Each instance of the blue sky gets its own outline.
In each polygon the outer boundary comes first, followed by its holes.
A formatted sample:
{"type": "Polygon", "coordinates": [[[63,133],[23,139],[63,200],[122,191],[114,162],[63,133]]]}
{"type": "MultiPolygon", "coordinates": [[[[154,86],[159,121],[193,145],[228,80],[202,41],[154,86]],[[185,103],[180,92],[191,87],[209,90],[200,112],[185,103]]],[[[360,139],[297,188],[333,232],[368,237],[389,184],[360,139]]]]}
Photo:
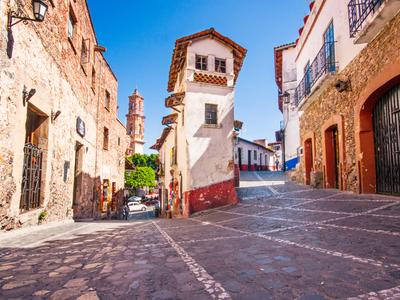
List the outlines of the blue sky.
{"type": "Polygon", "coordinates": [[[119,80],[119,117],[125,124],[128,105],[128,97],[137,86],[145,101],[146,122],[145,127],[146,152],[150,153],[148,149],[159,136],[162,130],[161,118],[169,112],[164,106],[164,99],[168,96],[167,89],[168,75],[175,39],[212,27],[249,50],[237,83],[235,102],[235,118],[244,121],[244,129],[241,134],[242,138],[253,139],[266,138],[271,141],[275,139],[274,132],[279,129],[279,123],[282,117],[277,105],[277,89],[274,79],[274,70],[273,47],[296,40],[299,28],[303,25],[303,18],[308,12],[308,0],[140,0],[116,0],[110,1],[88,0],[99,43],[107,48],[106,57],[119,80]]]}

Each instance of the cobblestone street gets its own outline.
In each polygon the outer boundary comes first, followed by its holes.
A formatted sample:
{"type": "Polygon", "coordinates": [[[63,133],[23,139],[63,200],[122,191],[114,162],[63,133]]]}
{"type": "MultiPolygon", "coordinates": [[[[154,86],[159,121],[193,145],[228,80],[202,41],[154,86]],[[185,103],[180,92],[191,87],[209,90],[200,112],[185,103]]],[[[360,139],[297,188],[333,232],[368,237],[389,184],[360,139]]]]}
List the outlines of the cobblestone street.
{"type": "Polygon", "coordinates": [[[216,209],[196,215],[189,219],[158,220],[146,217],[126,222],[77,223],[22,232],[7,239],[7,235],[0,237],[0,299],[7,299],[190,299],[347,299],[400,299],[400,198],[372,195],[359,195],[331,190],[315,190],[285,182],[283,175],[264,172],[243,173],[239,194],[242,199],[240,204],[216,209]]]}

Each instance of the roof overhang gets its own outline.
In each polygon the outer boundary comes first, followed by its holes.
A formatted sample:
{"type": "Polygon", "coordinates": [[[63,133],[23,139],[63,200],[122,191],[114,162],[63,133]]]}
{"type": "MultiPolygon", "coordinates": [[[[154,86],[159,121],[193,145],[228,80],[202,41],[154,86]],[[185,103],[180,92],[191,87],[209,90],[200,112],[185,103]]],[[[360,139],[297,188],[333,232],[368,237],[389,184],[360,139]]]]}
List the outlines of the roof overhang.
{"type": "Polygon", "coordinates": [[[183,103],[185,96],[185,92],[180,92],[182,93],[177,93],[173,94],[167,98],[165,100],[165,106],[168,108],[172,108],[178,106],[183,105],[183,103]]]}
{"type": "Polygon", "coordinates": [[[169,134],[172,129],[173,128],[168,127],[166,128],[164,128],[164,129],[161,136],[156,142],[153,146],[150,147],[150,149],[158,151],[160,150],[169,134]]]}
{"type": "MultiPolygon", "coordinates": [[[[278,87],[279,93],[281,94],[283,87],[283,51],[292,48],[296,47],[296,43],[289,43],[291,44],[287,44],[279,46],[274,48],[274,54],[275,76],[275,80],[278,87]]],[[[278,105],[281,112],[283,112],[283,99],[280,95],[278,98],[278,105]]]]}
{"type": "Polygon", "coordinates": [[[234,61],[234,74],[235,76],[234,81],[236,82],[237,79],[243,64],[243,62],[247,52],[247,50],[227,37],[224,36],[217,32],[214,28],[211,28],[179,39],[175,42],[175,48],[173,52],[169,75],[168,92],[172,92],[174,88],[177,81],[178,74],[186,63],[187,48],[191,42],[201,39],[207,38],[211,38],[216,40],[232,49],[234,61]]]}
{"type": "Polygon", "coordinates": [[[178,114],[176,113],[174,113],[163,117],[162,121],[162,125],[168,126],[173,124],[176,123],[177,117],[178,119],[178,114]]]}

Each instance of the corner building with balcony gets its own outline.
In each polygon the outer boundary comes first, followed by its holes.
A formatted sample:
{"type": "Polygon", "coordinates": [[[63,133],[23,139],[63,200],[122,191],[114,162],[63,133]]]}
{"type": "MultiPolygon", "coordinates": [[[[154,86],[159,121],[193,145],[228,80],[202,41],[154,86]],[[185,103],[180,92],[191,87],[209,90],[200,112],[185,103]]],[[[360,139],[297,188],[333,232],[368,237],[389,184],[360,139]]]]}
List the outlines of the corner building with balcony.
{"type": "Polygon", "coordinates": [[[237,79],[246,54],[246,50],[230,39],[220,34],[212,28],[177,40],[173,54],[169,77],[168,91],[172,93],[165,101],[166,107],[171,108],[173,113],[163,118],[162,122],[166,127],[161,137],[152,148],[159,151],[161,164],[160,177],[160,189],[163,210],[169,209],[176,215],[188,216],[193,213],[207,209],[236,202],[234,162],[234,94],[237,79]]]}
{"type": "MultiPolygon", "coordinates": [[[[0,186],[0,230],[10,230],[18,227],[36,224],[42,212],[47,211],[47,222],[84,218],[100,218],[116,212],[122,199],[124,184],[124,157],[126,149],[126,128],[117,118],[117,79],[103,55],[105,48],[99,46],[87,5],[86,0],[66,1],[44,1],[49,6],[43,22],[19,23],[9,28],[1,25],[0,32],[0,186]]],[[[1,0],[0,5],[0,24],[7,24],[8,14],[12,11],[31,18],[33,14],[31,1],[1,0]]],[[[14,24],[19,19],[13,19],[14,24]]]]}
{"type": "Polygon", "coordinates": [[[296,43],[296,57],[297,87],[290,101],[298,109],[300,117],[300,142],[302,155],[299,176],[304,183],[327,188],[334,188],[362,193],[378,193],[396,195],[400,194],[400,30],[400,1],[387,0],[317,0],[310,5],[310,15],[304,18],[304,27],[299,30],[300,36],[296,43]]]}

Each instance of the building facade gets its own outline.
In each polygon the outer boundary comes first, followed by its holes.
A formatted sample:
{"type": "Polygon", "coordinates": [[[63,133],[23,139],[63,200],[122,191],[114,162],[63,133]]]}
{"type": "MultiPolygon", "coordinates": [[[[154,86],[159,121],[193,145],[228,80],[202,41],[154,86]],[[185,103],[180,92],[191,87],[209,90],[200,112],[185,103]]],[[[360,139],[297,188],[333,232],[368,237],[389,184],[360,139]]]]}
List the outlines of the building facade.
{"type": "Polygon", "coordinates": [[[294,43],[285,45],[274,48],[275,72],[276,83],[278,87],[278,103],[280,111],[283,113],[282,136],[282,155],[285,156],[281,158],[282,162],[285,166],[285,171],[289,171],[295,169],[299,162],[299,149],[300,145],[299,122],[299,113],[297,107],[290,100],[294,95],[297,83],[296,76],[297,78],[295,61],[296,55],[296,44],[294,43]]]}
{"type": "Polygon", "coordinates": [[[304,27],[299,30],[300,36],[296,44],[297,85],[292,102],[300,112],[300,140],[303,155],[301,159],[299,178],[307,184],[364,193],[400,194],[400,62],[399,58],[400,40],[400,1],[318,0],[310,4],[310,15],[306,17],[304,27]]]}
{"type": "Polygon", "coordinates": [[[153,148],[159,150],[161,163],[161,189],[163,209],[170,208],[174,213],[186,216],[192,213],[218,206],[236,202],[234,162],[234,142],[236,137],[234,133],[234,94],[236,82],[246,53],[245,49],[226,37],[219,34],[213,28],[176,40],[169,77],[168,91],[172,93],[165,101],[166,106],[172,109],[173,113],[163,118],[162,124],[167,126],[162,135],[153,148]]]}
{"type": "MultiPolygon", "coordinates": [[[[117,118],[117,80],[103,55],[105,48],[98,45],[86,2],[85,0],[71,1],[47,1],[48,11],[43,22],[30,22],[0,27],[0,108],[1,112],[0,127],[0,221],[1,231],[37,223],[43,211],[48,212],[47,221],[58,221],[75,218],[98,218],[117,210],[124,184],[124,156],[126,148],[126,129],[117,118]]],[[[21,15],[32,16],[32,2],[1,0],[0,18],[1,24],[7,24],[9,11],[17,12],[21,15]]]]}
{"type": "Polygon", "coordinates": [[[235,147],[235,165],[242,171],[269,171],[274,170],[274,163],[275,153],[269,148],[265,145],[262,144],[261,140],[252,142],[242,138],[238,138],[235,147]]]}
{"type": "Polygon", "coordinates": [[[136,153],[143,154],[144,150],[144,134],[145,126],[144,103],[144,99],[139,93],[136,88],[134,92],[129,98],[129,108],[127,116],[126,114],[127,122],[127,134],[130,140],[129,145],[127,152],[128,156],[136,153]]]}

